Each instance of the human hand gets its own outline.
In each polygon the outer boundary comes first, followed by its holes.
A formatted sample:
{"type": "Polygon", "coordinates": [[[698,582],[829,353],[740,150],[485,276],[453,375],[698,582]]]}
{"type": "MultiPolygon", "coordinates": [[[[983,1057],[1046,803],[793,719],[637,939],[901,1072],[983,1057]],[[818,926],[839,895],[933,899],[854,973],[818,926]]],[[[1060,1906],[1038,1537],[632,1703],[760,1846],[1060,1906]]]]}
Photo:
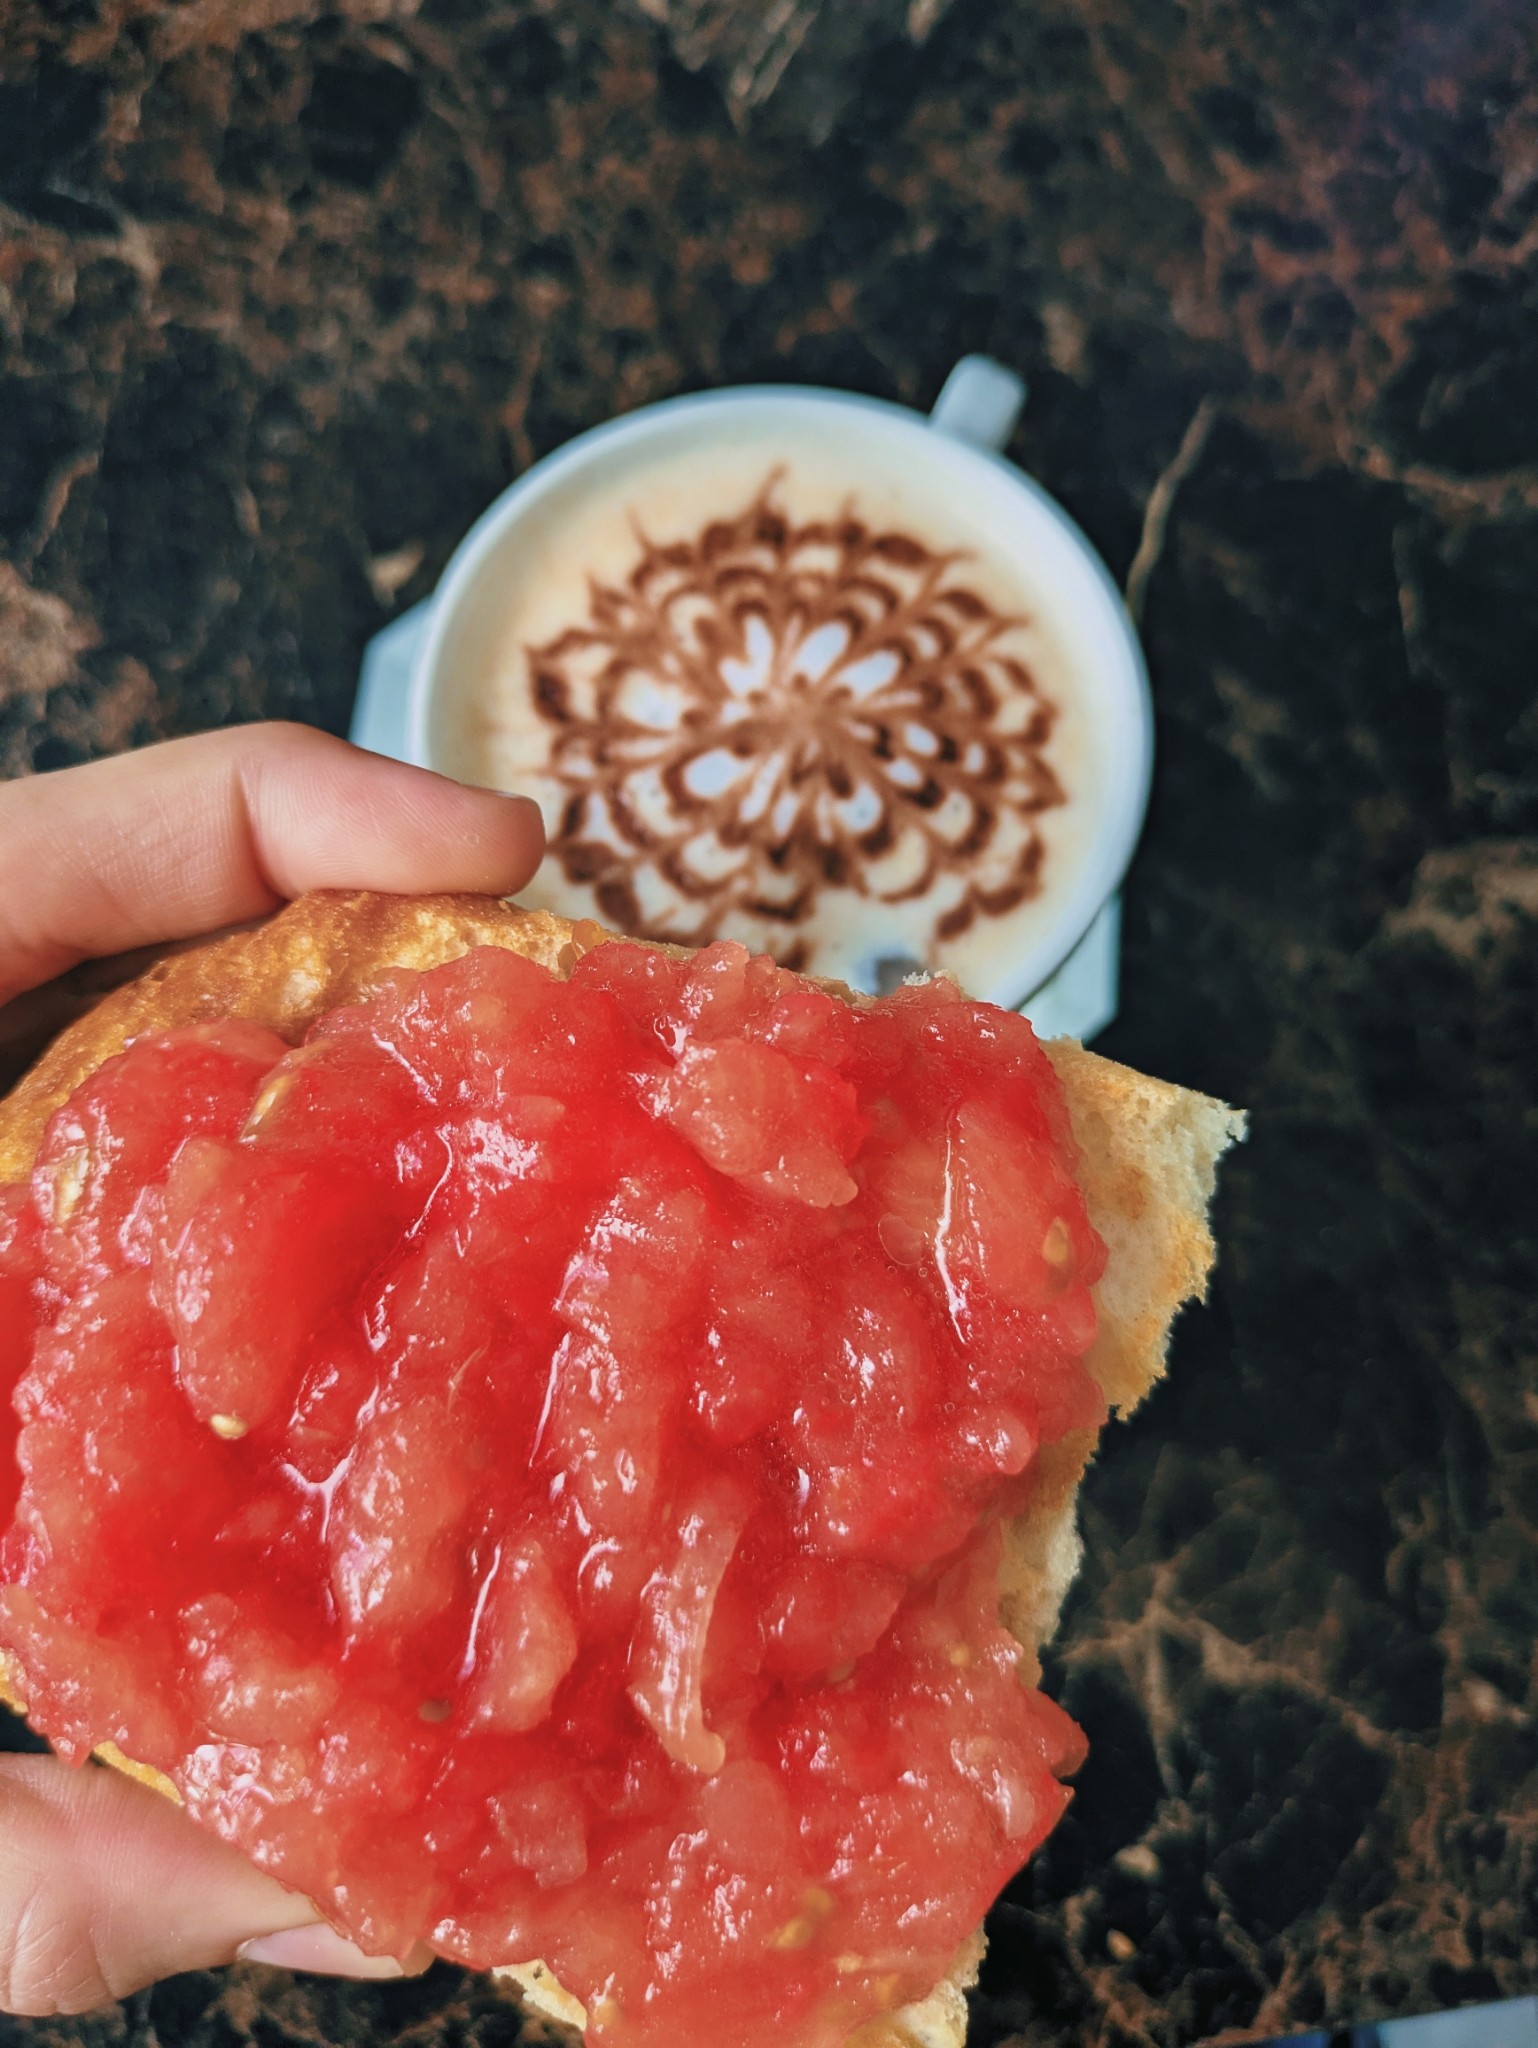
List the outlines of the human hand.
{"type": "MultiPolygon", "coordinates": [[[[179,940],[253,918],[311,887],[368,887],[388,891],[515,891],[534,873],[544,844],[537,807],[528,800],[468,789],[298,726],[264,725],[178,741],[111,760],[0,786],[0,1004],[7,1004],[79,962],[179,940]]],[[[366,1956],[324,1923],[308,1900],[284,1889],[153,1791],[103,1767],[71,1770],[49,1757],[0,1757],[0,2008],[38,2016],[89,2010],[173,1973],[243,1958],[356,1977],[400,1976],[402,1963],[366,1956]]]]}

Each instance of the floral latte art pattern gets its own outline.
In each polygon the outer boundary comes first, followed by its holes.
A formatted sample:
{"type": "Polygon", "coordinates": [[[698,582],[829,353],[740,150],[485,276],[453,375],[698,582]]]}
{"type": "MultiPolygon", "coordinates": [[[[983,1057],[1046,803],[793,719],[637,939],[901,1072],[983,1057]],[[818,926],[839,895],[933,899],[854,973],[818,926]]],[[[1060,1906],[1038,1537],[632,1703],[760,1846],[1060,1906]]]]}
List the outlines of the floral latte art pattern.
{"type": "Polygon", "coordinates": [[[1056,715],[1016,648],[1022,619],[1002,612],[965,581],[960,554],[936,552],[911,533],[875,528],[852,514],[797,525],[776,506],[773,475],[745,510],[674,543],[640,540],[641,556],[623,584],[591,584],[589,620],[528,651],[534,704],[553,730],[549,771],[565,797],[551,849],[570,882],[589,885],[608,920],[637,935],[685,943],[747,931],[790,967],[809,965],[805,928],[831,889],[886,903],[922,905],[933,940],[954,939],[981,918],[1001,916],[1041,891],[1045,850],[1038,819],[1066,796],[1044,753],[1056,715]]]}

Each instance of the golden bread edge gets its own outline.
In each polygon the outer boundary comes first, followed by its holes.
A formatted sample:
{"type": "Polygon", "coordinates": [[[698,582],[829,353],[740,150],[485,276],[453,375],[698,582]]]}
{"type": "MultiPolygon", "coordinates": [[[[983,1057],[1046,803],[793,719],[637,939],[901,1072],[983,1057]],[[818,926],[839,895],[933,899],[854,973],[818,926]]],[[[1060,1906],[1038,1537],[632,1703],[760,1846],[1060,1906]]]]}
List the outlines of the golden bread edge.
{"type": "MultiPolygon", "coordinates": [[[[55,1041],[0,1105],[0,1186],[29,1174],[49,1118],[88,1076],[138,1036],[204,1022],[237,1019],[258,1022],[296,1043],[327,1010],[368,998],[391,971],[431,969],[481,944],[506,948],[564,975],[599,930],[490,899],[463,895],[405,898],[358,892],[318,892],[291,904],[263,925],[169,956],[105,999],[55,1041]]],[[[1125,1414],[1161,1375],[1173,1317],[1184,1300],[1203,1296],[1214,1250],[1207,1219],[1218,1157],[1243,1134],[1244,1116],[1205,1096],[1133,1073],[1064,1039],[1046,1046],[1063,1086],[1081,1155],[1080,1182],[1091,1220],[1109,1247],[1106,1275],[1095,1292],[1101,1327],[1088,1361],[1112,1406],[1125,1414]]],[[[1027,1676],[1038,1677],[1037,1649],[1050,1635],[1080,1557],[1073,1502],[1097,1434],[1082,1431],[1043,1452],[1030,1511],[1009,1524],[1000,1584],[1001,1614],[1029,1654],[1027,1676]]],[[[980,1930],[930,1996],[858,2031],[849,2048],[962,2048],[966,2030],[965,1989],[974,1981],[984,1947],[980,1930]]],[[[547,2018],[580,2028],[583,2009],[541,1962],[508,1966],[527,2004],[547,2018]]],[[[101,1758],[175,1800],[169,1779],[103,1743],[101,1758]]],[[[0,1656],[0,1697],[22,1712],[21,1675],[0,1656]]],[[[860,1000],[838,984],[823,984],[849,1000],[860,1000]]]]}

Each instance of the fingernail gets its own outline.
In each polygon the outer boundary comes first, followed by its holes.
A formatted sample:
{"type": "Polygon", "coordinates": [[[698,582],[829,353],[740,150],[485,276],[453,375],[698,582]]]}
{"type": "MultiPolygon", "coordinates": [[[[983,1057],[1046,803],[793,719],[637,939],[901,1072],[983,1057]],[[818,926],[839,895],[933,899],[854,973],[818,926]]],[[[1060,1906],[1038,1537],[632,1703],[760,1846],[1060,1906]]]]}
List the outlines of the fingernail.
{"type": "Polygon", "coordinates": [[[504,802],[519,806],[542,826],[543,822],[543,814],[539,801],[523,792],[507,790],[498,790],[493,792],[504,802]]]}
{"type": "Polygon", "coordinates": [[[395,1957],[371,1957],[325,1923],[313,1923],[254,1938],[241,1944],[236,1955],[241,1960],[314,1973],[372,1980],[403,1978],[407,1971],[395,1957]]]}

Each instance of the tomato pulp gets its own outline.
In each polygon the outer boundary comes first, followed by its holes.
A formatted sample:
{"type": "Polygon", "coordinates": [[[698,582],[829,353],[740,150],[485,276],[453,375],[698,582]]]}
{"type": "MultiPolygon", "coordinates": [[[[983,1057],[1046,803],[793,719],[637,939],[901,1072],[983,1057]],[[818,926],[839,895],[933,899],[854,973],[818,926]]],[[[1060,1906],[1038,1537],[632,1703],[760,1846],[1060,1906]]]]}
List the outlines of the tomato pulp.
{"type": "Polygon", "coordinates": [[[857,1009],[724,942],[686,960],[615,942],[586,951],[565,981],[513,954],[483,948],[324,1018],[297,1049],[244,1022],[148,1037],[100,1068],[52,1120],[29,1186],[0,1193],[0,1347],[19,1433],[0,1561],[0,1640],[24,1671],[32,1719],[71,1758],[108,1739],[173,1779],[191,1809],[375,1952],[418,1941],[477,1967],[542,1957],[586,2005],[593,2042],[835,2048],[860,2021],[925,1993],[1063,1808],[1083,1739],[1059,1709],[1023,1683],[996,1608],[1003,1519],[1028,1500],[1038,1448],[1105,1415],[1085,1362],[1103,1248],[1086,1218],[1061,1089],[1027,1022],[930,981],[857,1009]]]}

